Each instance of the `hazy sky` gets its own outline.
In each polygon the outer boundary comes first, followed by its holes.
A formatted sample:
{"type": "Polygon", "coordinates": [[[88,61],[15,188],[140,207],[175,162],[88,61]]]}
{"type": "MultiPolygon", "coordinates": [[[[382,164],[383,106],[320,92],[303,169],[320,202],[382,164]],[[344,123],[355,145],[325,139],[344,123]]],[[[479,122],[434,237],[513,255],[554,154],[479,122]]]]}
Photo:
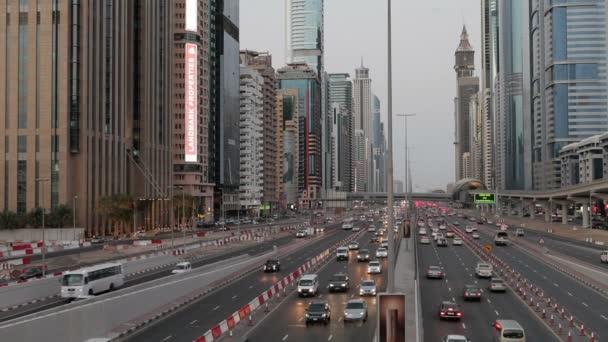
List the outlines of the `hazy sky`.
{"type": "MultiPolygon", "coordinates": [[[[439,0],[407,1],[393,0],[393,113],[417,113],[416,117],[408,118],[410,155],[414,191],[435,188],[445,188],[446,184],[454,180],[454,101],[455,91],[454,52],[458,44],[463,24],[467,25],[471,43],[476,50],[476,66],[479,71],[480,57],[480,0],[439,0]]],[[[382,101],[382,120],[386,123],[387,76],[386,33],[386,0],[325,0],[325,70],[330,73],[349,72],[352,76],[362,57],[371,74],[373,91],[382,101]]],[[[240,0],[240,48],[272,52],[274,68],[279,68],[285,64],[285,0],[240,0]]],[[[395,179],[404,179],[404,123],[402,118],[395,117],[393,121],[395,179]]]]}

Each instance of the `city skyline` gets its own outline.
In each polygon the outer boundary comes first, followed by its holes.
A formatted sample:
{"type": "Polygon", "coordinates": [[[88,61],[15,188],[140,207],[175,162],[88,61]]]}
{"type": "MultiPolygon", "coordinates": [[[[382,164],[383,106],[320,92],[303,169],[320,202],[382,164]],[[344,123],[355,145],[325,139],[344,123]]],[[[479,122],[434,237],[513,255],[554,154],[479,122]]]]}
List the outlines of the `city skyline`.
{"type": "MultiPolygon", "coordinates": [[[[393,113],[418,113],[408,122],[410,127],[409,142],[413,187],[422,190],[441,188],[445,189],[446,184],[454,181],[453,124],[453,99],[456,93],[454,83],[450,82],[454,77],[451,59],[463,24],[467,25],[472,46],[480,51],[481,28],[479,24],[480,6],[478,0],[454,1],[441,0],[433,3],[419,2],[404,4],[394,2],[392,14],[399,13],[399,20],[393,20],[393,32],[417,32],[420,26],[427,32],[423,35],[413,33],[394,35],[393,44],[394,75],[393,79],[394,95],[393,113]],[[417,49],[421,53],[411,53],[411,49],[417,49]],[[429,66],[422,69],[419,65],[429,66]]],[[[384,2],[378,6],[371,6],[364,0],[335,0],[325,2],[325,52],[325,71],[329,73],[349,73],[354,79],[354,69],[360,65],[362,57],[373,76],[372,92],[380,98],[382,104],[386,104],[386,35],[385,20],[386,8],[384,2]],[[341,11],[345,5],[349,7],[349,17],[341,17],[341,11]],[[379,51],[372,55],[369,51],[379,51]],[[369,23],[360,26],[356,23],[369,23]]],[[[283,30],[284,0],[262,0],[255,3],[241,2],[242,11],[249,14],[241,17],[241,48],[268,51],[273,54],[274,68],[284,67],[284,34],[283,30]],[[267,16],[266,25],[259,25],[255,19],[257,14],[267,16]]],[[[404,141],[402,120],[394,119],[393,126],[395,178],[404,180],[404,141]]],[[[480,75],[480,53],[475,55],[476,75],[480,75]]],[[[382,105],[382,121],[386,123],[386,105],[382,105]]]]}

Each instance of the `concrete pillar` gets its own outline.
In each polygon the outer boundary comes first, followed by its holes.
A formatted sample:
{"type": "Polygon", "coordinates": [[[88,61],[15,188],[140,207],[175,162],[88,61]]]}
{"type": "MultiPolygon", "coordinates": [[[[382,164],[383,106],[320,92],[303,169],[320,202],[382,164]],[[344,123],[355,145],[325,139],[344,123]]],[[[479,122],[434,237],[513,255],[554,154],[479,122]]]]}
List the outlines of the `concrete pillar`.
{"type": "Polygon", "coordinates": [[[567,220],[568,206],[566,203],[562,203],[564,204],[561,204],[561,208],[562,224],[566,225],[568,222],[567,220]]]}
{"type": "Polygon", "coordinates": [[[531,201],[529,207],[530,219],[534,219],[535,215],[535,202],[531,201]]]}
{"type": "Polygon", "coordinates": [[[545,217],[545,221],[547,222],[551,222],[552,206],[551,202],[546,202],[544,206],[545,217]]]}
{"type": "Polygon", "coordinates": [[[583,228],[588,228],[590,227],[589,212],[589,204],[587,203],[583,203],[582,206],[582,222],[583,228]]]}
{"type": "Polygon", "coordinates": [[[518,202],[518,215],[521,219],[522,218],[524,217],[524,213],[525,203],[523,199],[518,202]]]}

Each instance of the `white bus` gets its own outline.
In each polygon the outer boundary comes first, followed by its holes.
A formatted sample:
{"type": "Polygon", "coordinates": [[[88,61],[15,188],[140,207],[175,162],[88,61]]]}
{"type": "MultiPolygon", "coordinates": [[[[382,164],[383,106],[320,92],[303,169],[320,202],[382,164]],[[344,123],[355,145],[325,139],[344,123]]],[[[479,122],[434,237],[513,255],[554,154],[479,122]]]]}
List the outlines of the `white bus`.
{"type": "Polygon", "coordinates": [[[122,287],[124,283],[124,275],[121,263],[107,263],[73,271],[69,271],[64,274],[61,279],[61,298],[76,298],[89,295],[88,296],[107,291],[111,291],[118,288],[122,287]]]}

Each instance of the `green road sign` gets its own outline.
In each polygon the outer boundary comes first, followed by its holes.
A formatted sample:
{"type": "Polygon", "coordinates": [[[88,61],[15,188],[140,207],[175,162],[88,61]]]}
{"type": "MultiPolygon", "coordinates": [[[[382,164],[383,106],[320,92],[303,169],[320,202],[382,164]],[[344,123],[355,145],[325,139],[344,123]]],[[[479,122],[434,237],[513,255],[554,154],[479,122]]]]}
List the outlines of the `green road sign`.
{"type": "Polygon", "coordinates": [[[478,194],[475,194],[474,201],[476,203],[489,203],[493,204],[496,202],[495,199],[495,194],[493,193],[482,193],[478,194]]]}

